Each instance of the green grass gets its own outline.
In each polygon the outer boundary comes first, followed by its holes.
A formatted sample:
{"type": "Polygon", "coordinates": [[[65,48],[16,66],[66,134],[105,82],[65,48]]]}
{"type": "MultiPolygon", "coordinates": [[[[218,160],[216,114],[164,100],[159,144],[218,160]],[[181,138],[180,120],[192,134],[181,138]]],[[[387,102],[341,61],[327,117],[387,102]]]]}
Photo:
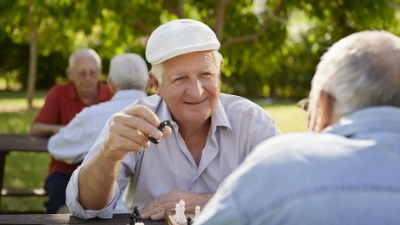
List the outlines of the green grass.
{"type": "MultiPolygon", "coordinates": [[[[40,187],[44,186],[44,181],[47,175],[47,171],[50,160],[49,153],[10,153],[6,159],[4,187],[11,188],[40,187]]],[[[0,91],[0,133],[10,133],[14,134],[23,133],[28,133],[30,123],[36,115],[39,107],[42,106],[46,92],[41,90],[35,94],[34,105],[37,109],[27,110],[26,93],[22,92],[4,91],[0,91]]],[[[296,106],[295,103],[275,103],[271,105],[262,105],[268,114],[274,118],[278,127],[283,133],[306,130],[307,114],[296,106]]],[[[43,203],[48,197],[3,197],[1,201],[1,210],[10,211],[45,211],[43,203]]]]}
{"type": "Polygon", "coordinates": [[[282,133],[294,132],[305,131],[307,130],[307,118],[308,116],[306,112],[296,106],[294,102],[291,104],[275,104],[266,106],[262,106],[266,111],[275,121],[278,127],[282,133]]]}

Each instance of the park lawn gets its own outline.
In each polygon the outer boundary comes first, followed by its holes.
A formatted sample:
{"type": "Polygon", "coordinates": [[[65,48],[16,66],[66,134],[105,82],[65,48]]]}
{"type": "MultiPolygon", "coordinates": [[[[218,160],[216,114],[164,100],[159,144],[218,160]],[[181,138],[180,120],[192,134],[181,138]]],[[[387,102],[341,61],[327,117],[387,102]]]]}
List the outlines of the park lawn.
{"type": "MultiPolygon", "coordinates": [[[[4,187],[9,188],[43,187],[47,172],[48,166],[50,161],[50,157],[48,153],[10,153],[6,159],[4,187]]],[[[28,133],[30,124],[38,112],[44,101],[45,91],[40,91],[35,94],[34,105],[35,109],[27,109],[25,97],[25,92],[0,91],[0,133],[10,133],[14,134],[21,133],[28,133]]],[[[306,130],[307,113],[303,111],[293,103],[276,103],[268,105],[261,105],[275,121],[280,130],[284,133],[291,132],[302,131],[306,130]]],[[[43,204],[47,197],[2,197],[0,208],[3,211],[26,211],[45,212],[45,208],[43,204]]]]}

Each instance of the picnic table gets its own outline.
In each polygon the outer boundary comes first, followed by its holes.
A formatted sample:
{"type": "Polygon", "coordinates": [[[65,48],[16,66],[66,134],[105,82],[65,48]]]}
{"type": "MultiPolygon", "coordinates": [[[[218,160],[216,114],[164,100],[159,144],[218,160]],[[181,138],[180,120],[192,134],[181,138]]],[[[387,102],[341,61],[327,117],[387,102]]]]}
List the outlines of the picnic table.
{"type": "Polygon", "coordinates": [[[47,194],[42,188],[31,188],[22,190],[10,189],[3,188],[4,177],[6,157],[10,152],[27,152],[48,153],[47,146],[48,139],[46,138],[33,136],[26,134],[0,134],[0,188],[1,192],[0,199],[1,204],[1,196],[31,196],[29,195],[40,196],[47,194]]]}
{"type": "MultiPolygon", "coordinates": [[[[81,225],[91,224],[114,225],[130,225],[130,213],[126,214],[114,214],[112,219],[101,219],[97,218],[85,220],[75,217],[70,214],[24,214],[4,215],[0,215],[0,225],[3,224],[12,225],[27,224],[56,225],[64,225],[68,224],[81,225]]],[[[166,225],[166,222],[163,220],[158,221],[146,220],[142,221],[145,225],[166,225]]]]}

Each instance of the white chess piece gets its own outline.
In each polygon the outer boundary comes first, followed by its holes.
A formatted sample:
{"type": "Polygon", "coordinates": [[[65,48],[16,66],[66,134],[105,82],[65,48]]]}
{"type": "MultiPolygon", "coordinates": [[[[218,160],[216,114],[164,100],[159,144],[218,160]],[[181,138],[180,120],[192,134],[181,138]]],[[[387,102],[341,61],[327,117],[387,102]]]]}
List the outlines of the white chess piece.
{"type": "Polygon", "coordinates": [[[185,214],[185,202],[181,199],[179,203],[178,204],[178,212],[176,216],[176,222],[181,225],[185,225],[187,222],[186,218],[184,212],[185,214]]]}
{"type": "Polygon", "coordinates": [[[175,212],[174,219],[176,220],[179,214],[179,204],[177,203],[175,207],[175,212]]]}
{"type": "Polygon", "coordinates": [[[194,221],[197,219],[200,213],[200,206],[197,205],[195,208],[195,216],[193,220],[194,221]]]}

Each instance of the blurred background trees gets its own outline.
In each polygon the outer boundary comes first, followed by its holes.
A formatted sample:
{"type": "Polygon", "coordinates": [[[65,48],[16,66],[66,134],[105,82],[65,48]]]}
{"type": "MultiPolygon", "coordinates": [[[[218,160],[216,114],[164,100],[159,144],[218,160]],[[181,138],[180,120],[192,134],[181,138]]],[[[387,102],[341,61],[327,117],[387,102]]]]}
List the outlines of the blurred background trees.
{"type": "Polygon", "coordinates": [[[222,91],[229,93],[255,98],[267,97],[289,99],[299,99],[307,95],[310,87],[310,81],[320,57],[334,42],[351,33],[367,29],[378,30],[387,30],[395,34],[400,35],[399,17],[400,0],[248,0],[155,0],[151,1],[141,0],[88,0],[84,1],[64,0],[1,0],[0,5],[0,78],[5,81],[6,87],[10,88],[9,83],[18,83],[22,89],[28,90],[28,102],[30,93],[36,88],[47,89],[55,83],[67,81],[64,73],[70,53],[81,47],[90,47],[96,50],[103,59],[103,74],[107,73],[110,58],[117,53],[132,52],[144,55],[147,38],[156,27],[170,20],[180,18],[189,18],[202,21],[210,26],[216,33],[222,45],[220,51],[224,55],[223,82],[222,91]]]}

